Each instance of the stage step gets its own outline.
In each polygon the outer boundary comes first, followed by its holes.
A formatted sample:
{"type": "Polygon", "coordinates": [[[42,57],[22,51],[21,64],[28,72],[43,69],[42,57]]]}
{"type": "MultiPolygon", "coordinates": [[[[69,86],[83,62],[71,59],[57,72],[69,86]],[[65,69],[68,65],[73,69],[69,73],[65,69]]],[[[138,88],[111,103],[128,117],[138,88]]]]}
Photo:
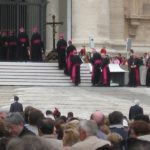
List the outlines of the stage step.
{"type": "Polygon", "coordinates": [[[91,75],[93,74],[90,73],[89,64],[87,63],[83,64],[82,64],[80,68],[81,80],[81,85],[84,86],[91,86],[92,85],[91,82],[91,75]]]}
{"type": "MultiPolygon", "coordinates": [[[[18,85],[25,86],[74,86],[74,85],[71,80],[70,77],[65,75],[63,70],[59,70],[58,68],[58,64],[56,63],[44,63],[24,62],[0,62],[0,85],[9,85],[20,86],[18,85]]],[[[82,64],[81,67],[81,84],[78,86],[91,86],[91,75],[88,68],[88,64],[82,64]]]]}

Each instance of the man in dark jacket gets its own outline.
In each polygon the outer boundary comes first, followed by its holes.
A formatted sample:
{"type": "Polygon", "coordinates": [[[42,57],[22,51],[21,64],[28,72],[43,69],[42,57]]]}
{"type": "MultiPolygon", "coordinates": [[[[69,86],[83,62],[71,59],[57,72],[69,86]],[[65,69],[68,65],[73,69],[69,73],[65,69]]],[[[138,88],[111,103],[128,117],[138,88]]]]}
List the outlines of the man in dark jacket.
{"type": "Polygon", "coordinates": [[[143,108],[139,106],[139,100],[135,100],[135,103],[134,101],[135,105],[130,107],[129,114],[129,118],[130,120],[134,119],[137,115],[139,115],[143,114],[143,108]]]}
{"type": "Polygon", "coordinates": [[[5,123],[6,126],[8,131],[9,132],[11,137],[22,137],[26,135],[35,135],[32,131],[28,130],[24,125],[24,119],[22,115],[18,112],[16,112],[8,114],[8,116],[6,116],[5,123]]]}
{"type": "Polygon", "coordinates": [[[23,112],[23,108],[22,104],[17,101],[19,101],[19,97],[18,96],[14,96],[14,103],[11,104],[10,108],[10,112],[23,112]]]}

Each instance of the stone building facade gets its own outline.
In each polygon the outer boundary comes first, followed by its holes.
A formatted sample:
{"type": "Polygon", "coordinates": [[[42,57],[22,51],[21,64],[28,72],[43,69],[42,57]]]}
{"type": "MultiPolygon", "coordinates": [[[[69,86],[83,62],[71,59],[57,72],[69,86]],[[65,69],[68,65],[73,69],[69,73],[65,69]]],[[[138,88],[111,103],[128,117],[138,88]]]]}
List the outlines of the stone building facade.
{"type": "MultiPolygon", "coordinates": [[[[94,45],[99,50],[103,45],[111,52],[121,52],[126,53],[126,42],[127,38],[132,38],[132,47],[135,51],[142,52],[146,52],[150,50],[150,0],[48,0],[47,7],[47,21],[50,21],[53,14],[55,14],[57,21],[63,21],[64,25],[57,26],[57,30],[56,39],[58,39],[58,33],[63,32],[67,40],[72,39],[73,42],[77,47],[79,49],[83,46],[90,50],[90,38],[92,37],[94,45]]],[[[47,49],[50,50],[52,49],[52,28],[48,26],[46,28],[47,49]]]]}

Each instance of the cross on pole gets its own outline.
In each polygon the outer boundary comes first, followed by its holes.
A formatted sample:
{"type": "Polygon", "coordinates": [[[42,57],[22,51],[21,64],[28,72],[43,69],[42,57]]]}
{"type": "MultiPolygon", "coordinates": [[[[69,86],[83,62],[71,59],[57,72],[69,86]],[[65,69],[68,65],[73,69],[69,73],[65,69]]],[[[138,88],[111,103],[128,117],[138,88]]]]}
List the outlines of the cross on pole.
{"type": "Polygon", "coordinates": [[[55,19],[55,15],[53,15],[52,18],[52,22],[48,22],[45,24],[50,25],[51,25],[53,29],[53,49],[55,52],[55,36],[57,32],[56,31],[56,25],[63,25],[63,22],[56,22],[55,19]]]}

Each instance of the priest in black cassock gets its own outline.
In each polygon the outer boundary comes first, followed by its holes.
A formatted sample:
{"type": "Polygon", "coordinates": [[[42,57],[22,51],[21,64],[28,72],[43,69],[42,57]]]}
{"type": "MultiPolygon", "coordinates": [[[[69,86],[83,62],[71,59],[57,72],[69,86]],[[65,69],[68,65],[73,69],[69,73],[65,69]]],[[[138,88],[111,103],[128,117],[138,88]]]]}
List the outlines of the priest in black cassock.
{"type": "Polygon", "coordinates": [[[41,41],[41,36],[39,32],[38,33],[38,29],[36,26],[34,29],[33,27],[33,31],[32,29],[33,33],[31,39],[31,61],[37,61],[35,62],[42,61],[42,54],[46,53],[45,52],[42,40],[41,41]]]}
{"type": "Polygon", "coordinates": [[[148,54],[149,56],[146,62],[147,69],[146,80],[146,86],[150,87],[150,53],[148,54]]]}
{"type": "Polygon", "coordinates": [[[66,63],[65,74],[70,75],[71,75],[71,58],[73,55],[73,51],[76,50],[76,47],[73,45],[71,40],[68,41],[68,46],[66,52],[66,63]]]}
{"type": "Polygon", "coordinates": [[[12,31],[10,31],[9,34],[9,41],[8,39],[9,43],[9,48],[8,59],[11,61],[16,61],[17,59],[17,38],[14,32],[12,31]]]}
{"type": "Polygon", "coordinates": [[[93,86],[100,84],[98,83],[100,83],[101,75],[101,68],[100,70],[101,64],[101,57],[100,53],[97,52],[96,49],[94,49],[92,50],[93,56],[90,61],[92,65],[92,81],[91,79],[93,86]]]}
{"type": "Polygon", "coordinates": [[[107,49],[103,48],[101,50],[101,59],[102,57],[101,67],[102,73],[101,78],[101,82],[102,86],[110,86],[110,75],[109,64],[110,62],[108,56],[106,54],[106,50],[107,49]]]}
{"type": "Polygon", "coordinates": [[[28,61],[30,57],[29,46],[29,39],[27,33],[26,33],[24,28],[22,27],[19,29],[18,40],[17,44],[18,48],[18,60],[23,61],[28,61]]]}
{"type": "Polygon", "coordinates": [[[2,61],[6,61],[7,60],[8,48],[8,39],[7,32],[3,31],[1,35],[0,46],[1,44],[0,55],[0,60],[2,61]]]}
{"type": "Polygon", "coordinates": [[[72,67],[72,71],[71,76],[72,82],[76,85],[74,86],[78,86],[78,83],[79,85],[81,81],[80,76],[80,66],[82,63],[82,61],[79,55],[77,55],[77,51],[75,49],[73,52],[73,55],[71,59],[72,67]]]}
{"type": "Polygon", "coordinates": [[[0,52],[1,50],[1,38],[2,32],[0,30],[0,52]]]}
{"type": "Polygon", "coordinates": [[[129,74],[129,86],[136,87],[134,86],[139,86],[140,84],[140,75],[139,68],[141,64],[140,59],[139,61],[139,57],[138,59],[135,53],[132,53],[132,54],[128,60],[128,64],[129,74]]]}
{"type": "Polygon", "coordinates": [[[58,61],[59,69],[64,69],[66,65],[66,51],[67,43],[65,39],[64,41],[64,35],[62,34],[60,34],[59,39],[57,43],[57,47],[58,57],[58,61]]]}

